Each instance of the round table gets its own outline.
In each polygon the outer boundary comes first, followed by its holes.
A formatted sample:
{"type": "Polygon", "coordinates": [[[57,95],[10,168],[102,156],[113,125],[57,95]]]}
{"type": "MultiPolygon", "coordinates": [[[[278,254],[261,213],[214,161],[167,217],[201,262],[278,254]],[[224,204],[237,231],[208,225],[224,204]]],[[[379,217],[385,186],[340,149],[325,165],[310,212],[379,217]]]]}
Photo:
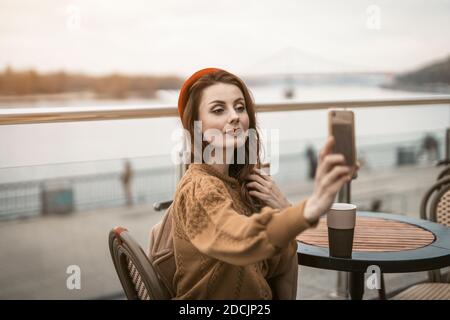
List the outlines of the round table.
{"type": "Polygon", "coordinates": [[[362,299],[364,292],[364,274],[369,266],[377,265],[382,273],[396,273],[426,271],[450,266],[450,228],[440,224],[412,217],[378,212],[357,212],[352,258],[336,258],[329,255],[326,218],[322,217],[317,227],[309,229],[297,236],[298,244],[298,264],[312,267],[333,270],[350,272],[349,283],[349,290],[351,299],[362,299]]]}

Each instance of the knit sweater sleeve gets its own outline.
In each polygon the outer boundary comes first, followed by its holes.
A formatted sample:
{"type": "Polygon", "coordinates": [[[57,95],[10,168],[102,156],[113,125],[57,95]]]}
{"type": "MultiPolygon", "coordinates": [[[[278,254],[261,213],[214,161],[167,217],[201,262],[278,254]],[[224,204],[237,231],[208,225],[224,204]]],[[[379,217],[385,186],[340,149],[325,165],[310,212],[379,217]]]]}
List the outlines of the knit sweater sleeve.
{"type": "Polygon", "coordinates": [[[234,265],[245,265],[254,263],[271,257],[287,246],[293,241],[296,235],[312,226],[303,216],[304,201],[294,206],[282,210],[265,207],[260,212],[247,216],[239,214],[233,207],[233,201],[224,184],[219,179],[203,177],[186,186],[179,195],[178,204],[181,213],[180,221],[187,236],[193,245],[201,252],[209,256],[234,265]]]}

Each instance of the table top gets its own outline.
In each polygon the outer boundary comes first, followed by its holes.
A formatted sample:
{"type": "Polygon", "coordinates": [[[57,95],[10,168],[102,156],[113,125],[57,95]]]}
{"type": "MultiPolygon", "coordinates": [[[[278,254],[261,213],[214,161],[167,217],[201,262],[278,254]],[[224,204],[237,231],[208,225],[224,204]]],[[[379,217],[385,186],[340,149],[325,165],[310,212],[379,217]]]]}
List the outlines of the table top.
{"type": "MultiPolygon", "coordinates": [[[[429,245],[435,241],[435,237],[433,233],[418,226],[403,222],[372,217],[360,217],[356,218],[353,246],[353,251],[378,252],[390,252],[415,249],[429,245]]],[[[328,248],[328,230],[326,218],[322,218],[319,222],[317,228],[308,230],[299,235],[297,239],[302,242],[308,244],[328,248]]]]}
{"type": "Polygon", "coordinates": [[[437,269],[450,265],[450,228],[426,220],[394,214],[374,212],[357,212],[352,259],[330,257],[328,247],[328,233],[326,223],[326,218],[322,218],[317,227],[304,232],[297,237],[299,264],[325,269],[358,272],[365,272],[368,266],[373,265],[379,266],[382,272],[410,272],[437,269]]]}

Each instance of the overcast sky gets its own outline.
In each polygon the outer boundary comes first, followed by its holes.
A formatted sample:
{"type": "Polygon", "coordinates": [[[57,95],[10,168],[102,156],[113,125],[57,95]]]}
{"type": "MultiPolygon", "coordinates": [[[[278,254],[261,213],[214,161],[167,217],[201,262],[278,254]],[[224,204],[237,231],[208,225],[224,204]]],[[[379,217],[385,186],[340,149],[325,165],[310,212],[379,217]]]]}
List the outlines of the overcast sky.
{"type": "Polygon", "coordinates": [[[404,71],[450,54],[450,1],[428,0],[374,1],[356,0],[352,1],[248,0],[199,0],[195,1],[151,0],[112,1],[108,0],[0,0],[0,67],[33,68],[42,71],[66,70],[101,74],[109,72],[175,74],[185,76],[200,68],[211,66],[221,67],[236,73],[281,72],[288,70],[298,72],[372,71],[404,71]]]}

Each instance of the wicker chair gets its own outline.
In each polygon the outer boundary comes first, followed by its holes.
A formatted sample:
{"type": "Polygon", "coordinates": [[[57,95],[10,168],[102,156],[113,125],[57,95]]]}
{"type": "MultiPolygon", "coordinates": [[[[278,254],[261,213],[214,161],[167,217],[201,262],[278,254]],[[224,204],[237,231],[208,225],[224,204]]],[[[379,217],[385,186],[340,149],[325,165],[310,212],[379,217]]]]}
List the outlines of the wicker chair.
{"type": "Polygon", "coordinates": [[[427,219],[434,222],[440,223],[450,228],[450,176],[445,176],[445,177],[436,182],[427,192],[424,197],[421,204],[421,209],[420,213],[422,219],[427,219]]]}
{"type": "MultiPolygon", "coordinates": [[[[444,225],[450,228],[450,177],[447,176],[436,183],[428,190],[423,199],[421,205],[421,218],[430,220],[444,225]]],[[[415,285],[398,294],[391,299],[395,300],[450,300],[450,276],[444,280],[440,270],[433,270],[429,272],[429,282],[415,285]]]]}
{"type": "Polygon", "coordinates": [[[447,166],[445,169],[440,172],[437,179],[438,181],[449,175],[450,175],[450,166],[447,166]]]}
{"type": "Polygon", "coordinates": [[[129,233],[127,229],[121,227],[117,227],[110,231],[109,238],[109,246],[112,259],[120,281],[127,298],[131,300],[163,300],[170,299],[170,295],[167,290],[161,282],[155,270],[142,249],[129,233]]]}

